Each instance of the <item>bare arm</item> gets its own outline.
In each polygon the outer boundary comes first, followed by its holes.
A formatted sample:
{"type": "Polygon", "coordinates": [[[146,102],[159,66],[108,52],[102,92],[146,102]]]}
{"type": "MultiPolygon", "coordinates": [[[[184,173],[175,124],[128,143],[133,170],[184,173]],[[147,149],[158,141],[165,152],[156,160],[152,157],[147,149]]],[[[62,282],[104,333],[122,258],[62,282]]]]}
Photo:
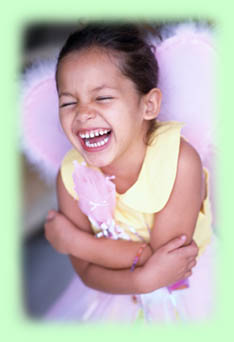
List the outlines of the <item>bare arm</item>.
{"type": "Polygon", "coordinates": [[[201,161],[199,156],[192,146],[182,139],[181,140],[180,149],[176,179],[169,199],[165,207],[160,212],[155,214],[154,226],[151,235],[151,245],[153,250],[155,250],[172,239],[182,234],[186,235],[186,244],[189,244],[192,240],[193,235],[197,219],[205,194],[205,185],[201,161]]]}
{"type": "Polygon", "coordinates": [[[195,264],[194,260],[197,254],[197,247],[193,244],[187,247],[180,248],[184,242],[180,237],[171,241],[157,250],[149,259],[144,266],[138,267],[132,273],[129,269],[121,270],[114,270],[103,268],[103,267],[88,263],[74,257],[70,257],[72,263],[75,270],[80,276],[84,283],[88,286],[95,289],[109,293],[122,294],[139,294],[151,292],[164,286],[167,286],[172,284],[191,275],[191,269],[195,264]],[[175,259],[177,260],[175,265],[175,259]]]}

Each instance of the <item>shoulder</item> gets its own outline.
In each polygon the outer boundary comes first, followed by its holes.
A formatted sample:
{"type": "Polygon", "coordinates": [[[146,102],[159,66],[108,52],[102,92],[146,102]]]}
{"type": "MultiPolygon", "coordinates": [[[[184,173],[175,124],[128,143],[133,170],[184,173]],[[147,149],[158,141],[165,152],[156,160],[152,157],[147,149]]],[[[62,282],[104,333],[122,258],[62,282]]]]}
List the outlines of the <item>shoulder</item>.
{"type": "Polygon", "coordinates": [[[191,163],[192,163],[197,166],[202,167],[201,159],[199,154],[195,148],[187,141],[182,137],[181,136],[180,140],[179,161],[184,164],[191,163]]]}
{"type": "MultiPolygon", "coordinates": [[[[191,200],[191,202],[194,200],[200,202],[204,198],[205,185],[203,169],[201,159],[198,153],[194,147],[182,138],[181,137],[178,159],[176,176],[171,196],[176,200],[183,194],[187,194],[191,200]]],[[[183,197],[186,198],[186,196],[183,197]]]]}
{"type": "Polygon", "coordinates": [[[201,159],[198,153],[194,147],[185,140],[182,138],[180,138],[180,145],[178,158],[177,175],[182,175],[187,178],[188,177],[194,176],[197,174],[198,177],[202,177],[203,173],[203,169],[201,159]]]}

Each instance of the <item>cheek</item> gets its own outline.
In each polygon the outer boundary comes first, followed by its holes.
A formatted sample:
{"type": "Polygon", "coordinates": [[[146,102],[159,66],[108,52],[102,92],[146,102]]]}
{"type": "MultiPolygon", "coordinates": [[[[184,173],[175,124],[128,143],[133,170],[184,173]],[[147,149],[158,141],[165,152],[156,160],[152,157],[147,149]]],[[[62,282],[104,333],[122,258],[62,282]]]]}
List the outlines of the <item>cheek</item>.
{"type": "Polygon", "coordinates": [[[69,128],[69,125],[71,128],[71,116],[67,115],[65,114],[67,113],[62,113],[64,114],[60,114],[59,117],[61,125],[64,130],[69,128]]]}

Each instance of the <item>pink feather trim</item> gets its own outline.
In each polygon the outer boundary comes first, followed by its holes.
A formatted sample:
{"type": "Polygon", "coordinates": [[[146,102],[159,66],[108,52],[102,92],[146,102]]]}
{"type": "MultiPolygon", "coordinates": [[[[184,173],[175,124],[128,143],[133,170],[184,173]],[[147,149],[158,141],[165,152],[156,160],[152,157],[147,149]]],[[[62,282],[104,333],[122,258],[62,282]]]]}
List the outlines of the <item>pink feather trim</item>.
{"type": "Polygon", "coordinates": [[[61,162],[66,152],[71,148],[71,144],[67,139],[60,124],[58,112],[58,103],[56,86],[55,81],[55,61],[49,61],[51,62],[38,63],[28,70],[26,73],[22,83],[23,90],[22,95],[21,109],[22,113],[21,119],[22,141],[22,147],[30,162],[38,167],[41,173],[43,173],[46,177],[49,180],[54,178],[61,164],[61,162]]]}

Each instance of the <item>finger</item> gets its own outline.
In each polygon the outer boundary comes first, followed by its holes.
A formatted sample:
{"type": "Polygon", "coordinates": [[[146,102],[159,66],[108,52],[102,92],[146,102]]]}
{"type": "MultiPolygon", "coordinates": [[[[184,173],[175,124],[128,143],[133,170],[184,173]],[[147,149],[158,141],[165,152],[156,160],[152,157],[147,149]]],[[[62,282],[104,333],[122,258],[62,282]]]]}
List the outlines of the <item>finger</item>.
{"type": "Polygon", "coordinates": [[[54,219],[55,215],[56,215],[56,211],[54,210],[50,210],[47,215],[46,220],[46,222],[51,220],[54,219]]]}
{"type": "Polygon", "coordinates": [[[189,268],[191,270],[195,265],[196,267],[196,260],[195,260],[191,262],[190,262],[188,266],[188,270],[189,268]]]}
{"type": "Polygon", "coordinates": [[[187,260],[188,263],[195,261],[196,261],[196,257],[192,256],[193,257],[188,257],[187,260]]]}
{"type": "Polygon", "coordinates": [[[186,240],[186,236],[184,235],[181,236],[170,241],[165,245],[164,246],[165,249],[169,252],[171,252],[179,248],[184,244],[186,240]]]}
{"type": "Polygon", "coordinates": [[[195,247],[198,248],[198,247],[195,241],[193,239],[191,243],[190,244],[190,245],[195,247]]]}
{"type": "Polygon", "coordinates": [[[192,270],[190,270],[186,272],[184,277],[185,279],[191,276],[192,274],[192,270]]]}
{"type": "Polygon", "coordinates": [[[195,255],[197,255],[199,250],[197,245],[193,240],[190,245],[188,246],[190,246],[192,251],[193,251],[195,255]]]}
{"type": "Polygon", "coordinates": [[[193,244],[191,245],[182,247],[181,249],[180,247],[180,253],[184,255],[186,257],[191,258],[189,257],[193,258],[197,257],[198,253],[198,249],[195,244],[194,246],[193,244]]]}

